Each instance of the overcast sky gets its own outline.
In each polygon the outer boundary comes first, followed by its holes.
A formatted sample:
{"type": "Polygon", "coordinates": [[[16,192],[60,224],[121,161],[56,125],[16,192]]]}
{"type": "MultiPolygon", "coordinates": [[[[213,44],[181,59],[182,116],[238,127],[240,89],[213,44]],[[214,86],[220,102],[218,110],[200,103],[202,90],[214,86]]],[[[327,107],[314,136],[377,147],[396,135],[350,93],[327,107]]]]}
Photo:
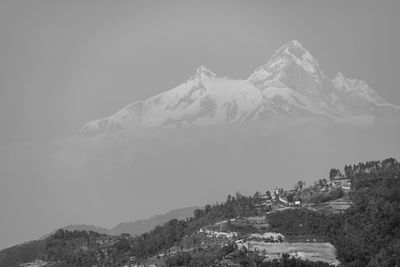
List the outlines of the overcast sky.
{"type": "Polygon", "coordinates": [[[399,1],[224,1],[5,1],[0,1],[0,145],[14,142],[47,140],[70,136],[87,121],[112,113],[130,102],[143,99],[174,87],[188,78],[198,65],[205,65],[218,74],[245,79],[256,68],[266,62],[274,51],[287,41],[297,39],[318,59],[321,67],[331,76],[341,70],[346,76],[363,79],[382,96],[393,103],[400,104],[400,91],[398,85],[400,53],[400,41],[398,30],[400,24],[399,1]]]}

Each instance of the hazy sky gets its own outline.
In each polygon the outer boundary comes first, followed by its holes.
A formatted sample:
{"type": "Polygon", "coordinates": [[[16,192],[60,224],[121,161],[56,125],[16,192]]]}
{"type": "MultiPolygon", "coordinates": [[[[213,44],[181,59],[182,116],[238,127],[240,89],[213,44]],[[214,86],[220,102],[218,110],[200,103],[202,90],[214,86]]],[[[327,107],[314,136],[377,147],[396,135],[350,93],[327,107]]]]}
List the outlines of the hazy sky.
{"type": "Polygon", "coordinates": [[[87,121],[112,113],[134,100],[140,100],[174,87],[188,78],[198,65],[205,65],[218,74],[245,79],[257,67],[267,61],[273,52],[288,40],[297,39],[318,59],[322,68],[331,76],[341,70],[345,75],[365,80],[381,95],[393,103],[400,104],[400,91],[398,85],[400,54],[400,39],[398,34],[400,21],[398,1],[233,1],[34,1],[0,1],[0,144],[21,141],[38,141],[70,136],[87,121]]]}

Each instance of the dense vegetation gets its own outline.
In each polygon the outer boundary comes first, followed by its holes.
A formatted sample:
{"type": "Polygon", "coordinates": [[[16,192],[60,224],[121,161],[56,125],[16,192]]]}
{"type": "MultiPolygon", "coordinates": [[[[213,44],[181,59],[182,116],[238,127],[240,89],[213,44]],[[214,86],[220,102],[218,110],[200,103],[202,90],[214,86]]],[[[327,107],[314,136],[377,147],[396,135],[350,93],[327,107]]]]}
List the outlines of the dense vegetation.
{"type": "Polygon", "coordinates": [[[327,267],[331,265],[323,262],[315,262],[307,261],[295,258],[296,257],[291,257],[287,254],[282,255],[281,259],[273,259],[275,260],[265,262],[262,257],[261,257],[256,253],[245,253],[239,252],[240,262],[239,260],[240,266],[246,266],[269,267],[327,267]]]}
{"type": "Polygon", "coordinates": [[[241,195],[240,193],[236,193],[236,196],[233,197],[229,195],[225,203],[212,205],[208,205],[203,209],[196,209],[194,212],[194,217],[189,218],[186,220],[172,220],[165,225],[156,227],[154,230],[142,235],[136,239],[131,249],[136,257],[141,258],[145,258],[165,249],[167,249],[176,244],[186,235],[189,234],[202,227],[216,222],[221,220],[233,218],[241,216],[242,217],[258,215],[258,210],[254,207],[261,202],[260,194],[256,193],[254,197],[241,195]]]}
{"type": "Polygon", "coordinates": [[[46,249],[46,241],[42,240],[34,241],[2,250],[0,254],[0,266],[13,266],[17,263],[29,262],[35,259],[40,255],[44,253],[46,249]]]}
{"type": "Polygon", "coordinates": [[[94,254],[88,252],[93,252],[88,249],[85,253],[76,252],[75,249],[83,244],[89,248],[94,238],[95,238],[101,235],[95,232],[77,231],[65,231],[60,229],[48,238],[42,240],[29,242],[3,250],[0,256],[0,266],[16,266],[20,263],[32,261],[36,259],[55,261],[60,262],[64,260],[65,264],[59,264],[56,266],[76,266],[79,264],[90,264],[95,261],[90,257],[94,254]]]}
{"type": "Polygon", "coordinates": [[[217,262],[227,255],[235,250],[234,245],[229,246],[216,249],[215,248],[201,249],[201,248],[189,253],[189,252],[178,253],[178,254],[168,257],[165,262],[166,265],[171,267],[176,266],[213,266],[217,262]]]}
{"type": "Polygon", "coordinates": [[[288,210],[271,214],[268,218],[273,229],[287,235],[304,235],[309,234],[327,237],[336,247],[339,260],[347,266],[400,266],[400,195],[399,162],[391,159],[381,162],[374,162],[367,164],[360,164],[353,167],[347,167],[347,173],[351,173],[351,178],[357,180],[357,189],[350,194],[354,205],[343,214],[331,215],[325,215],[304,209],[288,210]],[[366,171],[378,169],[370,166],[380,166],[377,171],[366,171]]]}
{"type": "Polygon", "coordinates": [[[187,266],[191,267],[202,266],[227,266],[223,263],[219,263],[223,256],[230,254],[233,261],[236,265],[234,266],[245,266],[251,267],[255,266],[260,267],[327,267],[331,265],[321,262],[316,262],[306,261],[292,257],[284,253],[281,259],[277,259],[267,262],[264,261],[263,257],[253,252],[235,251],[234,247],[228,247],[217,250],[213,250],[190,253],[180,253],[171,257],[166,260],[166,266],[170,267],[181,266],[187,266]]]}
{"type": "MultiPolygon", "coordinates": [[[[354,206],[342,214],[324,214],[304,209],[294,209],[270,214],[268,218],[272,229],[287,235],[312,235],[325,237],[335,245],[339,259],[348,266],[391,266],[400,265],[400,179],[398,179],[400,172],[400,164],[394,159],[388,159],[381,161],[374,161],[345,167],[345,177],[350,179],[357,185],[351,196],[354,206]]],[[[160,250],[175,244],[186,234],[200,227],[223,219],[236,217],[257,215],[255,205],[261,201],[257,192],[253,197],[248,197],[237,194],[236,197],[228,196],[226,203],[206,207],[195,211],[194,217],[187,221],[176,221],[158,228],[146,235],[142,236],[136,245],[136,255],[143,257],[149,256],[160,250]]],[[[344,192],[339,189],[332,191],[333,196],[329,195],[328,200],[342,197],[344,192]]],[[[317,202],[323,202],[327,199],[316,199],[317,202]]]]}
{"type": "Polygon", "coordinates": [[[353,188],[356,189],[368,186],[372,186],[383,179],[388,178],[400,178],[400,165],[395,158],[389,158],[382,161],[370,161],[363,163],[359,163],[356,165],[349,165],[344,167],[344,176],[339,169],[330,169],[330,178],[332,179],[335,177],[345,177],[351,179],[353,188]]]}
{"type": "Polygon", "coordinates": [[[336,188],[326,193],[324,192],[319,192],[315,194],[310,198],[309,202],[313,203],[318,204],[326,202],[333,200],[335,200],[344,196],[344,193],[342,189],[340,188],[336,188]]]}

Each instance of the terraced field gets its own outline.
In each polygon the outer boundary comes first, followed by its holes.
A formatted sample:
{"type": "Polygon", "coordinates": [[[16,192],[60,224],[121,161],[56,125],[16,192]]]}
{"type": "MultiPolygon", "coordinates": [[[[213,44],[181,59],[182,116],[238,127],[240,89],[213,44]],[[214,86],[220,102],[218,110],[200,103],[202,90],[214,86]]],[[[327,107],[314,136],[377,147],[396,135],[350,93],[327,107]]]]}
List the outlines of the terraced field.
{"type": "Polygon", "coordinates": [[[313,210],[320,211],[326,213],[339,213],[344,211],[349,208],[350,208],[352,202],[348,199],[344,197],[342,198],[341,198],[323,203],[310,206],[309,208],[313,210]]]}
{"type": "Polygon", "coordinates": [[[299,242],[291,243],[289,242],[273,243],[254,241],[247,241],[248,250],[257,251],[268,259],[272,260],[275,259],[279,259],[283,253],[287,253],[295,257],[316,262],[320,261],[337,266],[340,262],[336,258],[336,251],[334,247],[331,243],[327,242],[299,242]]]}

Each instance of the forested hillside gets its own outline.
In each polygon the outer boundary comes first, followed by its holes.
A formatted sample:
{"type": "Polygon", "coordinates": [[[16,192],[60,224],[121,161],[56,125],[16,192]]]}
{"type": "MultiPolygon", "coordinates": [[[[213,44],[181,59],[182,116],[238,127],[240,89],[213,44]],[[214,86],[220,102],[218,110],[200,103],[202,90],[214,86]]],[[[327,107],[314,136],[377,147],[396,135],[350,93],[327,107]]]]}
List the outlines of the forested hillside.
{"type": "Polygon", "coordinates": [[[16,266],[23,262],[38,260],[57,266],[122,266],[126,264],[140,264],[154,262],[161,266],[223,266],[228,262],[234,266],[329,266],[326,262],[313,262],[283,253],[279,259],[268,260],[255,250],[237,245],[250,236],[256,236],[266,232],[281,233],[289,240],[304,239],[312,237],[320,242],[330,242],[336,249],[336,256],[343,266],[400,266],[400,164],[394,159],[381,160],[345,167],[343,175],[340,170],[332,169],[330,175],[352,179],[352,189],[347,193],[353,204],[349,209],[339,213],[326,213],[311,209],[307,206],[297,207],[284,206],[279,200],[263,209],[258,208],[265,203],[265,197],[272,199],[269,194],[262,196],[257,192],[251,196],[244,196],[238,192],[233,196],[229,195],[224,203],[209,205],[194,211],[193,217],[183,220],[174,219],[165,224],[137,237],[126,235],[115,237],[89,232],[79,231],[71,232],[60,230],[44,240],[30,242],[4,250],[0,252],[0,266],[16,266]],[[261,219],[267,223],[261,225],[250,221],[261,219]]]}
{"type": "Polygon", "coordinates": [[[342,214],[323,215],[306,209],[289,210],[271,214],[269,219],[273,229],[285,234],[314,234],[326,236],[336,247],[338,257],[345,266],[400,266],[400,260],[400,164],[394,159],[388,159],[381,161],[374,161],[345,167],[345,177],[351,178],[354,189],[350,194],[353,204],[348,210],[342,214]],[[299,222],[303,222],[303,227],[298,227],[299,222]]]}

